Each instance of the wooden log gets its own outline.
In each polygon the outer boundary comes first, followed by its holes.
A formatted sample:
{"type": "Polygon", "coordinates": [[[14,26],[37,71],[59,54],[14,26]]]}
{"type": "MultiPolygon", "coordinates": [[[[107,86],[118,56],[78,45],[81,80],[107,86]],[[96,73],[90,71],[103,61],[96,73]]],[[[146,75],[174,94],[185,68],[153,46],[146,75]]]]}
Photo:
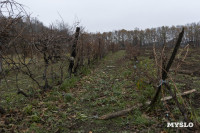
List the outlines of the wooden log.
{"type": "MultiPolygon", "coordinates": [[[[184,96],[190,94],[197,91],[195,90],[197,89],[191,89],[193,90],[186,91],[180,94],[177,94],[177,96],[181,96],[179,95],[184,96]]],[[[160,99],[162,100],[160,101],[166,101],[172,99],[172,96],[168,96],[160,99]]]]}
{"type": "MultiPolygon", "coordinates": [[[[143,104],[139,104],[137,105],[132,107],[119,111],[107,114],[100,117],[98,118],[101,120],[105,120],[114,118],[119,117],[125,115],[129,113],[135,109],[140,108],[143,104]]],[[[196,92],[196,91],[195,89],[191,89],[193,90],[186,91],[182,93],[176,95],[179,96],[184,96],[190,94],[194,92],[196,92]]],[[[167,101],[172,99],[172,96],[169,96],[162,98],[161,101],[167,101]]],[[[151,102],[151,101],[148,101],[144,104],[149,105],[151,102]]]]}
{"type": "Polygon", "coordinates": [[[197,70],[193,71],[185,70],[177,70],[179,71],[171,70],[174,71],[176,73],[183,74],[190,75],[194,76],[192,75],[196,76],[200,75],[200,72],[197,70]]]}
{"type": "Polygon", "coordinates": [[[122,116],[129,113],[135,109],[141,107],[142,105],[143,104],[139,104],[139,105],[132,107],[119,111],[112,113],[104,115],[99,118],[100,120],[104,120],[111,119],[117,117],[122,116]]]}

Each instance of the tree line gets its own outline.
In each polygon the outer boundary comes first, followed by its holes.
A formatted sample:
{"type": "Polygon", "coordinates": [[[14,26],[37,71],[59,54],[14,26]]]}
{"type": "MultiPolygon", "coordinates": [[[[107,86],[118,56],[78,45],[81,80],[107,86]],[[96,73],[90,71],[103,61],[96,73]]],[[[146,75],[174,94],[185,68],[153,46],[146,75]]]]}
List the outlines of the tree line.
{"type": "Polygon", "coordinates": [[[130,45],[149,46],[155,45],[157,46],[161,46],[165,44],[169,46],[169,47],[174,46],[175,43],[178,35],[182,29],[183,26],[185,29],[185,33],[181,45],[185,45],[190,44],[194,47],[199,47],[200,45],[200,23],[192,23],[190,24],[174,26],[168,27],[170,26],[165,26],[154,28],[149,28],[142,30],[138,28],[136,28],[133,30],[125,30],[125,29],[113,31],[114,32],[107,32],[103,33],[106,37],[109,40],[115,43],[120,44],[121,47],[125,47],[126,45],[130,45]]]}

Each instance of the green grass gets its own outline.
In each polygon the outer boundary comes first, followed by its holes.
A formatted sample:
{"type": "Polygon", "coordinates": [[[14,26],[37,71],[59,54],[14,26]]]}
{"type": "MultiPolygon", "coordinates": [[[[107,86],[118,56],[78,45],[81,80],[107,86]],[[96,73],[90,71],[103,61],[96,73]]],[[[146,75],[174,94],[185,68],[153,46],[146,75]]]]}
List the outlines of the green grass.
{"type": "MultiPolygon", "coordinates": [[[[122,50],[115,53],[111,53],[96,64],[99,64],[88,67],[84,66],[77,72],[82,76],[73,76],[64,80],[64,81],[60,86],[56,86],[49,90],[45,93],[41,94],[35,83],[34,85],[27,77],[20,81],[20,86],[29,94],[33,92],[37,94],[37,97],[27,98],[21,95],[17,95],[14,83],[14,76],[10,75],[9,81],[11,88],[8,93],[5,82],[4,81],[1,87],[1,91],[5,92],[2,97],[0,103],[6,107],[10,114],[9,118],[3,118],[8,120],[10,124],[2,126],[10,132],[12,124],[15,131],[22,132],[22,131],[31,133],[34,132],[38,133],[55,132],[87,132],[91,131],[97,133],[105,132],[106,133],[126,133],[139,131],[148,132],[156,132],[154,128],[154,124],[163,123],[163,116],[158,117],[159,112],[162,116],[163,111],[161,110],[166,107],[160,103],[156,108],[158,112],[154,114],[147,114],[139,108],[134,110],[127,115],[107,120],[98,120],[97,118],[108,113],[119,111],[136,105],[136,104],[145,102],[151,100],[154,95],[155,91],[152,85],[145,83],[149,79],[143,74],[137,73],[140,72],[147,71],[152,77],[156,77],[156,72],[154,68],[153,60],[148,59],[148,57],[139,57],[139,63],[137,64],[137,69],[134,68],[135,62],[124,59],[125,51],[122,50]],[[34,90],[30,90],[34,88],[34,90]]],[[[177,108],[173,108],[172,113],[177,116],[180,116],[180,112],[177,108]]],[[[199,120],[199,108],[191,115],[199,120]]],[[[194,77],[194,83],[197,87],[199,84],[198,79],[200,78],[194,77]]],[[[183,83],[177,83],[177,87],[184,87],[183,83]]],[[[23,78],[23,75],[19,75],[20,78],[23,78]]],[[[169,130],[164,128],[161,130],[169,130]]],[[[41,77],[37,76],[39,80],[41,77]]],[[[65,78],[67,75],[65,72],[65,78]]],[[[51,83],[55,83],[53,80],[51,83]]]]}
{"type": "Polygon", "coordinates": [[[62,84],[60,88],[63,90],[68,91],[70,90],[68,89],[75,87],[75,86],[79,79],[78,77],[73,76],[69,79],[66,79],[62,84]]]}

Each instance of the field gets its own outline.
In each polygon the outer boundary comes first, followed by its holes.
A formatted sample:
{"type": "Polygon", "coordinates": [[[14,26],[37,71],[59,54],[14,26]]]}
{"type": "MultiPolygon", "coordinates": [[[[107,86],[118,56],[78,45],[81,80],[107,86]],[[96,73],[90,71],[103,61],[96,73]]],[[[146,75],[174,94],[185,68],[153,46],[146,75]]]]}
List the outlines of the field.
{"type": "MultiPolygon", "coordinates": [[[[172,132],[178,130],[178,128],[167,128],[166,123],[169,119],[182,120],[183,118],[174,103],[173,100],[167,101],[167,104],[160,102],[152,113],[145,113],[142,108],[138,108],[123,116],[105,120],[99,120],[100,116],[113,112],[119,111],[136,105],[152,99],[155,92],[153,85],[147,83],[149,79],[142,74],[140,74],[145,68],[151,75],[155,74],[156,68],[154,71],[154,60],[149,58],[152,53],[152,49],[148,49],[146,52],[138,57],[138,63],[135,62],[126,58],[126,54],[124,50],[119,51],[115,53],[109,53],[107,56],[97,63],[81,70],[83,74],[82,76],[75,76],[70,79],[66,79],[61,86],[56,86],[45,93],[38,93],[37,97],[29,97],[27,98],[22,95],[18,95],[16,90],[12,86],[13,82],[12,79],[7,79],[10,88],[5,87],[5,81],[2,81],[1,88],[1,99],[0,103],[6,108],[8,113],[5,115],[1,116],[0,125],[1,132],[45,132],[78,132],[82,133],[89,132],[121,132],[125,133],[132,132],[162,132],[160,131],[172,132]],[[167,112],[169,116],[166,117],[167,112]]],[[[199,106],[200,77],[199,70],[200,66],[199,61],[200,57],[199,53],[199,49],[190,49],[188,56],[177,73],[171,72],[172,77],[179,91],[182,92],[187,90],[196,89],[196,92],[184,97],[185,100],[189,102],[194,113],[191,117],[195,117],[200,123],[200,104],[199,106]],[[185,70],[188,74],[182,74],[185,70]]],[[[26,89],[31,81],[27,78],[19,81],[23,83],[22,89],[26,89]]]]}
{"type": "MultiPolygon", "coordinates": [[[[191,16],[195,18],[193,11],[191,15],[186,15],[186,12],[182,12],[182,0],[179,9],[173,10],[178,7],[172,3],[167,9],[167,3],[158,5],[151,2],[136,2],[132,1],[126,2],[119,1],[111,2],[95,1],[92,5],[89,1],[80,2],[64,1],[60,2],[50,1],[35,1],[32,3],[25,1],[31,7],[35,4],[37,8],[41,8],[41,15],[33,16],[35,13],[28,14],[26,5],[18,3],[14,0],[2,0],[0,3],[0,133],[199,133],[200,127],[200,22],[174,26],[173,24],[182,24],[184,20],[192,21],[187,18],[183,19],[178,17],[191,16]],[[71,26],[64,21],[67,20],[72,23],[69,16],[79,11],[79,15],[84,14],[89,16],[81,16],[84,20],[83,23],[75,16],[75,20],[71,26]],[[53,23],[47,24],[42,16],[46,13],[45,17],[51,19],[56,18],[51,11],[56,11],[61,21],[57,20],[53,23]],[[160,26],[162,20],[169,20],[171,26],[167,26],[167,22],[162,22],[164,26],[160,26]],[[164,15],[163,11],[169,13],[172,9],[173,13],[164,15]],[[115,11],[113,5],[119,3],[115,11]],[[135,25],[139,21],[140,29],[135,25]],[[131,6],[139,7],[137,11],[131,6]],[[170,16],[176,16],[176,18],[169,19],[170,16]],[[37,17],[41,18],[45,23],[39,20],[37,17]],[[172,20],[179,20],[179,22],[172,22],[172,20]],[[151,15],[156,15],[154,19],[151,15]],[[89,31],[89,27],[94,29],[89,31]],[[76,5],[70,5],[71,2],[76,5]],[[156,11],[151,14],[150,11],[156,11]],[[65,11],[60,13],[57,11],[65,11]],[[153,24],[149,22],[153,20],[153,24]]],[[[193,7],[195,2],[186,5],[192,8],[185,11],[190,12],[193,7]]]]}

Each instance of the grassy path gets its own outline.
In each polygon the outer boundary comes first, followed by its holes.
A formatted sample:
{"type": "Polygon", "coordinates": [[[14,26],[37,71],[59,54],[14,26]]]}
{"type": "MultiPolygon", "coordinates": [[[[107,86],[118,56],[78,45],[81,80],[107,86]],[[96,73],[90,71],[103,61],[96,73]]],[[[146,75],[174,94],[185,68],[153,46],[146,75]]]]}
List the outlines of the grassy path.
{"type": "Polygon", "coordinates": [[[76,93],[77,104],[79,107],[77,111],[78,113],[79,120],[74,123],[70,128],[75,132],[87,132],[91,131],[96,132],[118,132],[135,130],[136,126],[142,128],[143,124],[149,124],[150,122],[146,116],[142,115],[140,111],[136,110],[134,113],[135,115],[131,114],[125,117],[116,118],[111,120],[97,120],[98,117],[104,114],[120,110],[132,106],[137,103],[139,97],[139,93],[136,93],[135,84],[131,79],[132,71],[131,71],[134,67],[130,68],[130,61],[126,60],[124,51],[120,51],[118,52],[106,57],[97,67],[94,71],[90,74],[82,79],[81,80],[79,86],[75,90],[78,88],[79,91],[72,93],[76,93]]]}

